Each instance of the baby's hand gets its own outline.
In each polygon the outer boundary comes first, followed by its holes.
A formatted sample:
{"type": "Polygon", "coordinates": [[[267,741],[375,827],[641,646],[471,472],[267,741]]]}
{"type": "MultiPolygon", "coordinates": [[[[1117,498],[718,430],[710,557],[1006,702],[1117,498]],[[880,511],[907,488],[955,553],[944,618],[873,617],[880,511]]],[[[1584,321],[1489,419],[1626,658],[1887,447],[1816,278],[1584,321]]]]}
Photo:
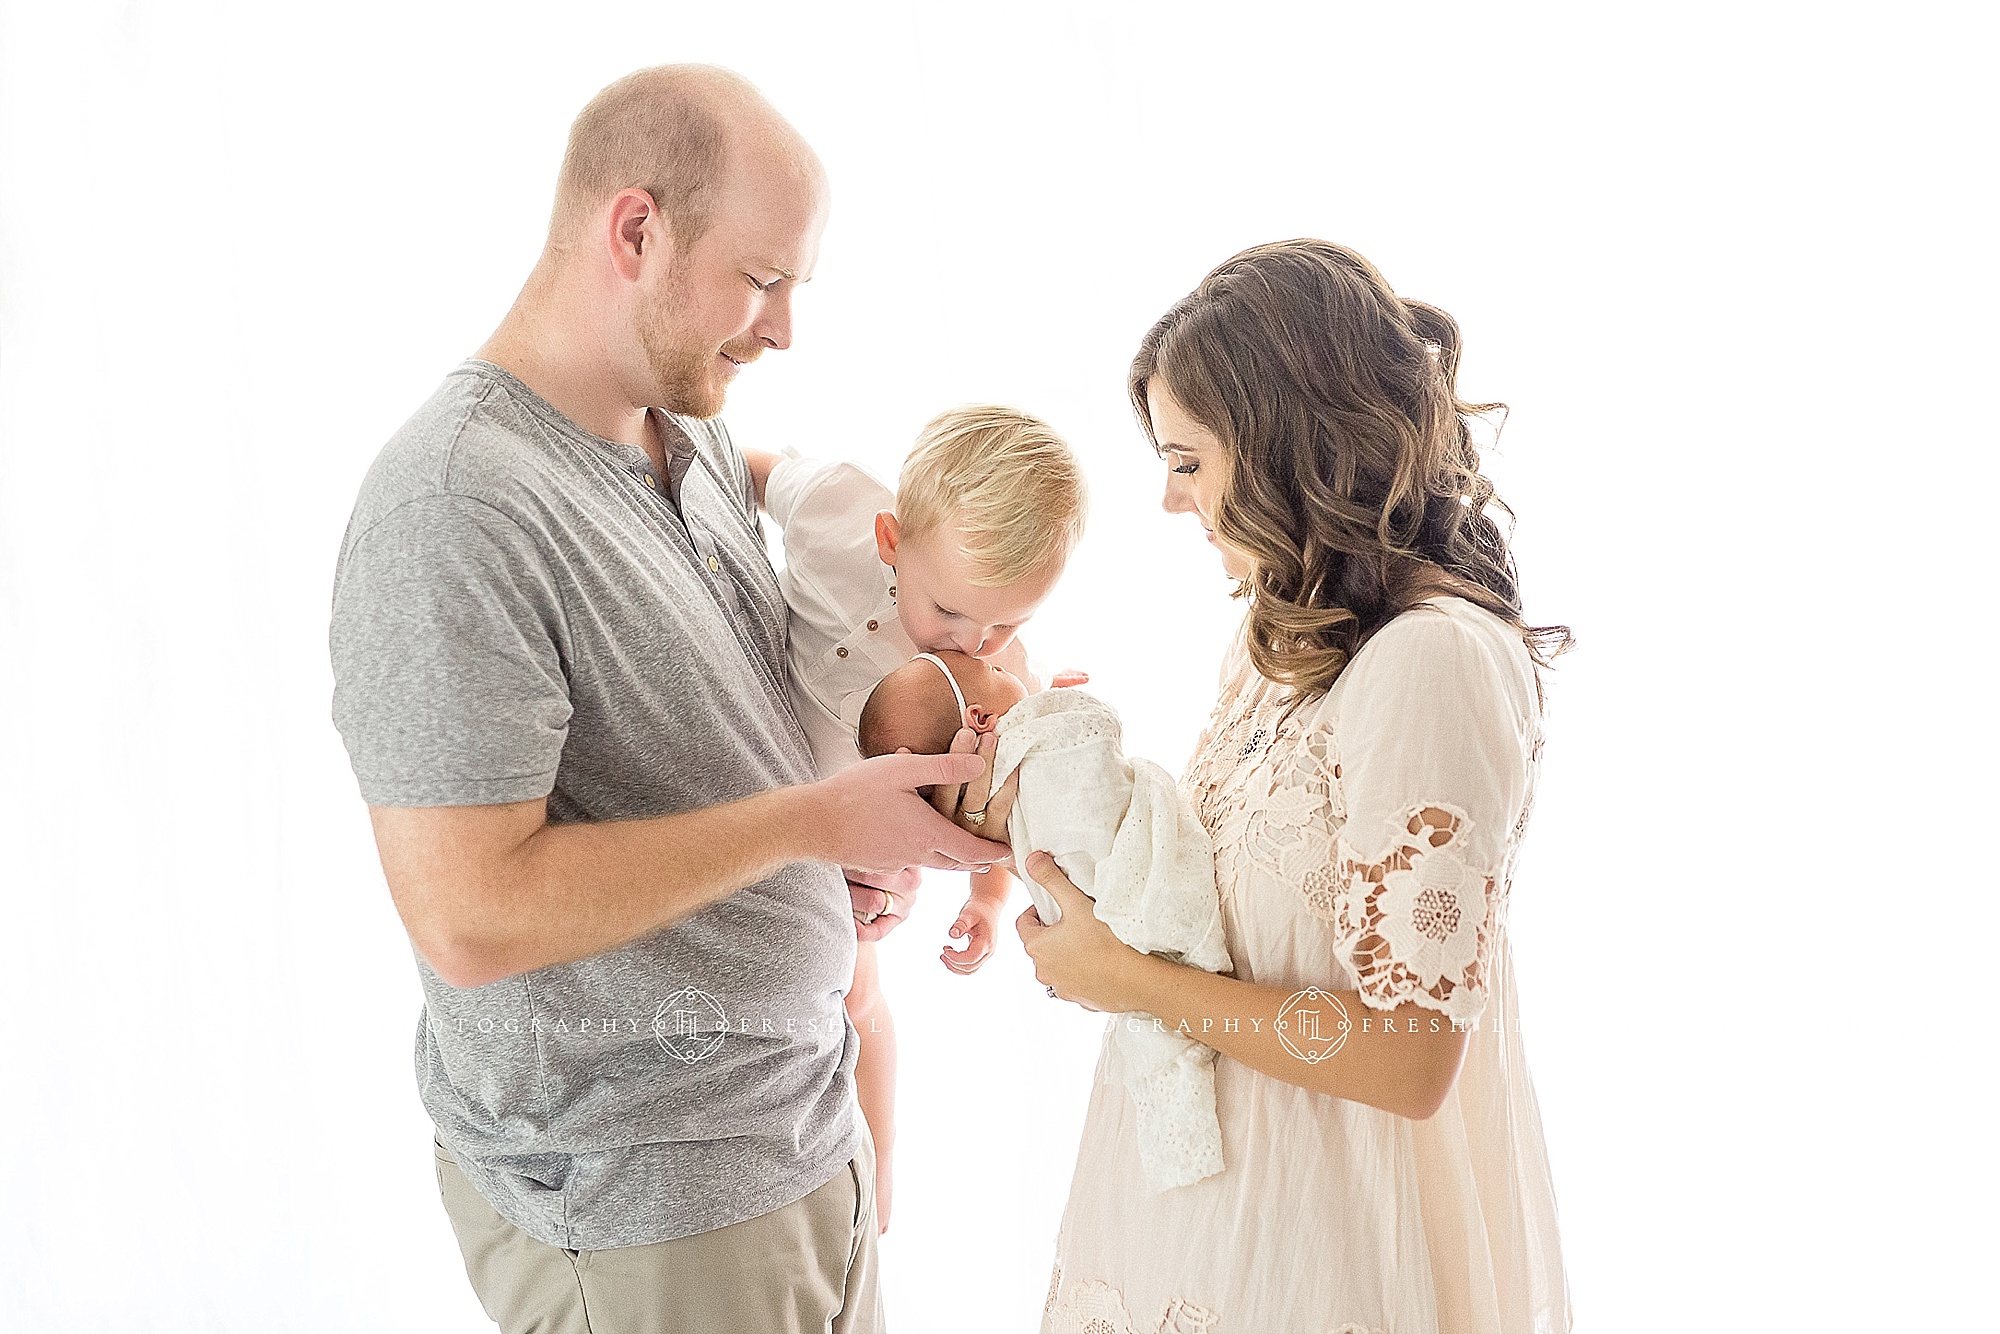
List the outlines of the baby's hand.
{"type": "Polygon", "coordinates": [[[941,959],[950,970],[963,975],[969,975],[977,970],[992,952],[997,934],[998,918],[1004,906],[976,896],[965,904],[949,932],[954,939],[962,939],[966,942],[961,950],[947,946],[941,953],[941,959]]]}

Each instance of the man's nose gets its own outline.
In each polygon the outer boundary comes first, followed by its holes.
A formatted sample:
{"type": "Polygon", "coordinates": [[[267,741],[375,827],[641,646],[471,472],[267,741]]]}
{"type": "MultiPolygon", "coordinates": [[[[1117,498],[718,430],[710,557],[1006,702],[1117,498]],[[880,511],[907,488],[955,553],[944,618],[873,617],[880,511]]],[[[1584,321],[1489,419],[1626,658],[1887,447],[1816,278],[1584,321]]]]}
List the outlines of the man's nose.
{"type": "Polygon", "coordinates": [[[763,311],[753,326],[753,334],[767,346],[774,350],[784,350],[791,345],[793,332],[789,287],[782,287],[768,297],[763,311]]]}

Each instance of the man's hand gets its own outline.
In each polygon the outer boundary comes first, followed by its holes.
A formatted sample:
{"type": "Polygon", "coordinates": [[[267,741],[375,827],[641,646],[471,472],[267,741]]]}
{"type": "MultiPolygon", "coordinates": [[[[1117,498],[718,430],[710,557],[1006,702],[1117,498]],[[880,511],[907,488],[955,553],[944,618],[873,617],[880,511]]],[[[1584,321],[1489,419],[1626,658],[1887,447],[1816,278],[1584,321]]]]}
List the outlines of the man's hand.
{"type": "Polygon", "coordinates": [[[916,867],[962,870],[981,868],[1006,859],[1010,851],[1005,845],[978,838],[951,824],[918,793],[919,788],[944,786],[954,790],[986,773],[986,763],[975,754],[915,755],[898,753],[865,760],[811,786],[813,834],[825,857],[854,872],[893,873],[916,867]]]}
{"type": "Polygon", "coordinates": [[[858,939],[862,941],[878,941],[908,917],[921,881],[920,868],[909,867],[890,874],[881,874],[852,870],[845,870],[858,939]]]}

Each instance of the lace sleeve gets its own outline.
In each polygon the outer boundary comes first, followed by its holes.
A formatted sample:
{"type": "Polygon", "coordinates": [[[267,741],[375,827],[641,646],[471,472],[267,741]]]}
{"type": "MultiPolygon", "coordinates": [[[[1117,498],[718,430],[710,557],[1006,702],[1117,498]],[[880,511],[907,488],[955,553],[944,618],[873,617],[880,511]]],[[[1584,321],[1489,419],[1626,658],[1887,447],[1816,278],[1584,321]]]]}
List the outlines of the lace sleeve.
{"type": "Polygon", "coordinates": [[[1526,811],[1538,720],[1524,648],[1497,617],[1498,634],[1428,606],[1402,616],[1378,634],[1351,665],[1334,725],[1335,769],[1346,817],[1334,849],[1335,924],[1365,1004],[1387,1010],[1411,1001],[1468,1024],[1480,1015],[1504,907],[1509,863],[1526,811]]]}

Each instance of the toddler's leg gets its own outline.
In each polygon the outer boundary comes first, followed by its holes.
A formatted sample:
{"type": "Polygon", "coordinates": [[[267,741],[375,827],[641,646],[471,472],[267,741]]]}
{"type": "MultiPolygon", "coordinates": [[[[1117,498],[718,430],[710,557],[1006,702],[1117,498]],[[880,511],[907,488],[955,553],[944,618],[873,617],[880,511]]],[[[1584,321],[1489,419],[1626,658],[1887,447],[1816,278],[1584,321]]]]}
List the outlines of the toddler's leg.
{"type": "Polygon", "coordinates": [[[857,1097],[873,1139],[876,1157],[876,1211],[880,1230],[887,1231],[891,1213],[896,1051],[893,1021],[880,985],[875,941],[857,942],[856,969],[846,1002],[848,1015],[861,1039],[855,1073],[857,1097]]]}

